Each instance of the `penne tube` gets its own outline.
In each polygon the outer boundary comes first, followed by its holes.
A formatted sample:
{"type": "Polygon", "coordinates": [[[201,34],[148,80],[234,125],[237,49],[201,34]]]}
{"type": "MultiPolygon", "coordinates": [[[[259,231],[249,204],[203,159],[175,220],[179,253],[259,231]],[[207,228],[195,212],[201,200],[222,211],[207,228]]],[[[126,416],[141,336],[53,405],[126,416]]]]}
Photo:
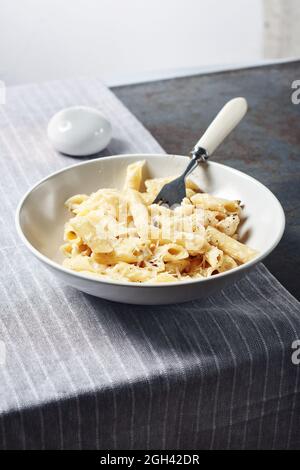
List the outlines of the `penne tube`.
{"type": "Polygon", "coordinates": [[[128,166],[127,169],[124,187],[125,190],[130,189],[132,189],[138,191],[140,188],[141,183],[142,179],[142,171],[145,161],[140,161],[133,163],[128,166]]]}
{"type": "Polygon", "coordinates": [[[240,208],[239,201],[232,201],[221,198],[218,198],[205,193],[198,193],[190,198],[194,205],[202,207],[205,209],[215,211],[226,213],[240,213],[240,208]]]}
{"type": "Polygon", "coordinates": [[[257,256],[257,251],[245,245],[214,228],[215,227],[208,226],[206,230],[206,235],[208,242],[220,249],[226,253],[234,259],[241,263],[245,263],[257,256]]]}

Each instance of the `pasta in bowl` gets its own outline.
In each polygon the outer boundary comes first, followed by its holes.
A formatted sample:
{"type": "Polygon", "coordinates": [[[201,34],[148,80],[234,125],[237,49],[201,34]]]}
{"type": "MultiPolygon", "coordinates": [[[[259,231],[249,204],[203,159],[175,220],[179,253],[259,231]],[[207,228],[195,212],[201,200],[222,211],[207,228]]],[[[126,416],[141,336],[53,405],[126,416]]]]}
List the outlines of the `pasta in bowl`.
{"type": "Polygon", "coordinates": [[[187,197],[180,206],[170,208],[151,204],[162,185],[172,177],[180,174],[186,165],[187,157],[172,155],[143,155],[121,155],[90,160],[59,171],[38,182],[23,198],[18,207],[16,215],[17,231],[30,252],[34,255],[62,281],[84,292],[103,298],[120,302],[142,304],[164,304],[182,302],[204,297],[238,280],[274,249],[282,236],[285,222],[283,210],[275,196],[262,184],[245,174],[223,165],[213,162],[199,166],[187,182],[187,197]]]}
{"type": "Polygon", "coordinates": [[[186,180],[186,197],[181,204],[173,208],[152,203],[160,190],[172,177],[145,180],[144,191],[140,192],[142,184],[142,171],[146,161],[137,161],[128,166],[123,190],[107,188],[100,189],[90,195],[78,194],[68,199],[65,204],[73,216],[65,225],[64,234],[64,243],[61,248],[65,259],[62,265],[75,271],[116,280],[144,283],[152,282],[157,283],[183,281],[198,278],[205,278],[234,268],[253,259],[258,253],[253,249],[238,241],[238,230],[241,210],[240,201],[232,201],[202,193],[194,182],[186,180]]]}

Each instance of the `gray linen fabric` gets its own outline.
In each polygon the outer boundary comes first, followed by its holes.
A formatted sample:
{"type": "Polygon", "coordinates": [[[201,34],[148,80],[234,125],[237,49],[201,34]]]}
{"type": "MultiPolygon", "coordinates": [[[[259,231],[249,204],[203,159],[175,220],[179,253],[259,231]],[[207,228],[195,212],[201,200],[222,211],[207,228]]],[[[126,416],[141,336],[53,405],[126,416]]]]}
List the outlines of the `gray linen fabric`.
{"type": "Polygon", "coordinates": [[[7,90],[7,103],[0,106],[1,216],[1,248],[0,347],[6,349],[6,361],[0,365],[0,447],[4,449],[55,449],[163,449],[246,448],[300,448],[299,417],[299,367],[291,362],[292,342],[300,337],[299,304],[261,264],[241,281],[210,299],[179,305],[156,307],[128,306],[94,298],[62,285],[22,246],[14,227],[14,215],[17,204],[24,192],[35,182],[50,172],[74,163],[75,159],[57,155],[46,139],[46,125],[53,113],[65,106],[76,104],[96,106],[114,123],[114,138],[106,154],[138,152],[162,152],[160,146],[125,107],[97,80],[68,80],[48,84],[14,87],[7,90]]]}

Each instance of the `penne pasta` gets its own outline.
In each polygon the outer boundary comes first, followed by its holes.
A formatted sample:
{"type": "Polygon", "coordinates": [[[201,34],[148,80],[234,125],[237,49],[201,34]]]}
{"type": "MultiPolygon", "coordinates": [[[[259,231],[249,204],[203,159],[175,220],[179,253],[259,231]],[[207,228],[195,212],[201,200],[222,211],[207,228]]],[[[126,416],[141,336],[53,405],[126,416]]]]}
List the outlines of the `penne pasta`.
{"type": "Polygon", "coordinates": [[[241,263],[245,263],[257,256],[257,251],[254,250],[229,236],[213,227],[209,226],[206,230],[207,240],[213,245],[217,247],[233,258],[235,260],[241,263]]]}
{"type": "Polygon", "coordinates": [[[70,197],[65,204],[72,216],[65,225],[63,237],[64,241],[60,249],[64,257],[63,265],[69,269],[90,275],[117,280],[124,280],[137,283],[166,283],[207,277],[230,270],[258,255],[256,251],[237,241],[241,210],[239,201],[231,201],[199,192],[198,186],[192,181],[188,179],[186,183],[186,195],[181,204],[173,210],[168,207],[152,203],[162,186],[175,177],[159,178],[145,181],[145,192],[140,192],[142,182],[143,160],[128,166],[123,190],[107,188],[100,189],[90,195],[80,194],[70,197]]]}
{"type": "Polygon", "coordinates": [[[144,161],[139,161],[137,162],[132,164],[127,167],[126,177],[125,182],[124,188],[127,189],[132,189],[138,191],[139,191],[142,179],[142,170],[144,165],[144,161]]]}

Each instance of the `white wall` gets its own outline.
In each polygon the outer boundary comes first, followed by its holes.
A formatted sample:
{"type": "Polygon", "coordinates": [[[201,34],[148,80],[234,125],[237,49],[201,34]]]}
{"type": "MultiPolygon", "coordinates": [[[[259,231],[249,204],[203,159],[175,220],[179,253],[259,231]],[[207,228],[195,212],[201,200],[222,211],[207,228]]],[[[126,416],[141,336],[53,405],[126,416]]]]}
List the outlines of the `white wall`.
{"type": "Polygon", "coordinates": [[[300,30],[299,26],[300,22],[300,4],[299,0],[264,0],[264,15],[265,19],[264,40],[264,55],[271,58],[284,57],[300,57],[300,30]]]}
{"type": "Polygon", "coordinates": [[[76,76],[97,75],[109,83],[125,82],[129,79],[138,79],[158,73],[163,75],[174,69],[187,69],[213,65],[232,64],[262,59],[263,44],[263,18],[261,0],[0,0],[0,78],[11,84],[76,76]]]}

